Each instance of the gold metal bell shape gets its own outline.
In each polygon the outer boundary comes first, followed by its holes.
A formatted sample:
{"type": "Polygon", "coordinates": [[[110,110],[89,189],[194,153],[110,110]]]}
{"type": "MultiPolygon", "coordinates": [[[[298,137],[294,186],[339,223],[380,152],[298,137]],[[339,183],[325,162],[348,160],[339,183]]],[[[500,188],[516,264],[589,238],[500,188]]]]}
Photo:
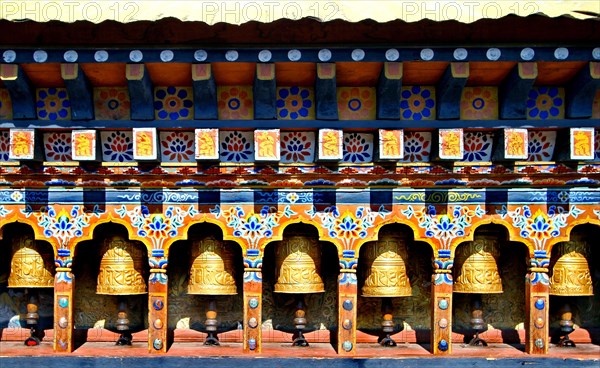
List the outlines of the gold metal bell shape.
{"type": "Polygon", "coordinates": [[[294,294],[317,293],[324,292],[324,284],[320,275],[320,261],[321,249],[317,240],[304,236],[294,235],[285,238],[276,249],[276,277],[277,281],[274,287],[274,292],[279,293],[290,293],[294,294]]]}
{"type": "Polygon", "coordinates": [[[12,238],[12,248],[11,271],[8,280],[8,287],[13,288],[45,288],[54,286],[54,278],[53,274],[54,266],[53,261],[53,256],[50,250],[38,244],[32,235],[19,235],[12,238]]]}
{"type": "Polygon", "coordinates": [[[144,264],[146,261],[144,253],[132,242],[119,235],[116,235],[105,239],[102,249],[102,257],[97,282],[97,294],[112,295],[130,295],[143,294],[147,293],[147,287],[144,275],[144,264]]]}
{"type": "Polygon", "coordinates": [[[565,296],[589,296],[593,295],[593,285],[589,265],[586,257],[589,252],[589,245],[584,241],[571,241],[557,244],[557,260],[552,269],[550,295],[565,296]]]}
{"type": "Polygon", "coordinates": [[[475,240],[459,246],[456,251],[456,263],[459,268],[457,274],[454,285],[454,292],[461,293],[488,294],[503,293],[502,282],[500,277],[496,260],[498,258],[497,237],[491,236],[481,236],[475,240]]]}
{"type": "Polygon", "coordinates": [[[364,255],[365,259],[363,264],[365,268],[365,282],[362,288],[362,297],[397,297],[412,296],[412,291],[409,278],[406,269],[407,252],[406,245],[406,238],[389,234],[383,234],[377,242],[369,245],[364,255]]]}
{"type": "Polygon", "coordinates": [[[188,286],[188,293],[200,295],[233,295],[237,294],[237,289],[234,274],[233,254],[223,242],[209,236],[201,240],[194,241],[192,256],[193,261],[190,270],[190,276],[188,286]]]}

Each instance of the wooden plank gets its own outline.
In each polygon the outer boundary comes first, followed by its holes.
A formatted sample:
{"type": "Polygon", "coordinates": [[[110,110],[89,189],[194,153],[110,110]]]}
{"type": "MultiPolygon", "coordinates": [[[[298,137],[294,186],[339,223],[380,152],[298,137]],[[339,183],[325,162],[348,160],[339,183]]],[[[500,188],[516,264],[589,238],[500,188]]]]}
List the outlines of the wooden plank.
{"type": "Polygon", "coordinates": [[[525,119],[527,110],[526,105],[529,92],[534,84],[538,75],[537,63],[518,63],[513,69],[508,76],[502,83],[499,90],[500,116],[501,119],[525,119]]]}
{"type": "Polygon", "coordinates": [[[13,119],[37,119],[35,105],[34,90],[31,85],[29,79],[21,67],[15,64],[0,64],[0,78],[4,83],[10,95],[12,103],[12,107],[13,119]]]}
{"type": "Polygon", "coordinates": [[[166,86],[187,87],[192,86],[192,79],[190,63],[184,63],[172,62],[166,63],[163,62],[159,63],[146,63],[145,65],[154,86],[166,86]]]}
{"type": "Polygon", "coordinates": [[[80,66],[93,87],[127,87],[126,70],[126,63],[79,63],[80,66]]]}
{"type": "Polygon", "coordinates": [[[377,86],[383,63],[379,62],[336,62],[336,76],[338,84],[345,87],[356,86],[360,87],[369,86],[377,86]]]}
{"type": "Polygon", "coordinates": [[[70,63],[61,65],[61,74],[65,84],[71,105],[71,120],[89,120],[94,119],[94,112],[93,91],[90,83],[83,71],[78,64],[70,63]]]}
{"type": "Polygon", "coordinates": [[[310,87],[314,86],[316,75],[316,63],[300,62],[290,63],[292,62],[279,62],[275,64],[277,85],[286,87],[291,86],[297,86],[310,87]]]}

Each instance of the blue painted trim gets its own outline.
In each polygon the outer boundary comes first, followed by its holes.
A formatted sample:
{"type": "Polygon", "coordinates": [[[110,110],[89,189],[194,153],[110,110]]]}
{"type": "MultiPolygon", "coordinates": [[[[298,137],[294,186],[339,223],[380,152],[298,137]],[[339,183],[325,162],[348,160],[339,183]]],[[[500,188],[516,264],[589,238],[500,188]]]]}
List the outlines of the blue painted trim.
{"type": "MultiPolygon", "coordinates": [[[[315,82],[315,113],[317,119],[334,121],[338,119],[337,92],[336,77],[329,79],[320,79],[317,72],[317,76],[315,82]]],[[[298,126],[298,122],[292,121],[289,124],[293,126],[298,126]]],[[[275,121],[276,125],[282,126],[281,121],[275,121]]],[[[302,121],[301,126],[306,127],[306,121],[302,121]]]]}
{"type": "Polygon", "coordinates": [[[218,119],[218,109],[217,88],[214,76],[211,69],[211,77],[207,80],[193,81],[194,105],[194,119],[218,119]]]}
{"type": "Polygon", "coordinates": [[[37,119],[37,116],[35,104],[35,94],[28,77],[20,66],[18,66],[17,78],[13,80],[2,80],[8,90],[12,103],[12,111],[14,119],[37,119]]]}
{"type": "Polygon", "coordinates": [[[82,120],[89,120],[94,118],[94,105],[92,87],[81,66],[78,66],[78,76],[74,79],[64,79],[65,87],[66,87],[71,105],[71,116],[73,121],[82,120]]]}
{"type": "Polygon", "coordinates": [[[463,89],[467,82],[468,76],[464,77],[460,76],[460,77],[453,75],[452,68],[452,64],[449,64],[438,83],[436,89],[437,103],[436,101],[437,115],[438,119],[460,119],[460,103],[463,89]]]}
{"type": "MultiPolygon", "coordinates": [[[[152,82],[149,75],[149,71],[145,68],[143,78],[140,80],[128,80],[128,86],[131,104],[131,118],[134,120],[154,120],[155,117],[154,112],[154,98],[152,82]]],[[[98,127],[94,120],[90,126],[91,127],[98,127]]],[[[163,123],[166,125],[172,124],[170,122],[163,123]]]]}
{"type": "MultiPolygon", "coordinates": [[[[483,129],[518,128],[556,128],[579,127],[600,127],[600,119],[567,119],[545,120],[464,120],[423,120],[419,121],[403,120],[324,120],[302,120],[301,127],[316,129],[322,128],[345,129],[376,129],[380,128],[417,130],[448,128],[483,129]]],[[[100,129],[146,127],[154,127],[161,129],[186,128],[190,129],[199,128],[218,128],[230,130],[237,129],[249,130],[265,128],[298,129],[299,121],[287,120],[186,120],[169,121],[151,120],[146,121],[124,120],[61,121],[28,120],[24,121],[18,120],[8,120],[0,121],[0,128],[6,129],[11,128],[41,128],[46,129],[65,128],[80,129],[78,128],[100,129]]]]}
{"type": "Polygon", "coordinates": [[[579,72],[570,82],[566,90],[566,114],[567,118],[588,118],[592,116],[592,112],[593,102],[596,95],[596,91],[600,88],[600,80],[592,77],[590,68],[590,64],[586,64],[579,72]]]}
{"type": "Polygon", "coordinates": [[[401,95],[402,79],[388,79],[385,75],[385,65],[381,69],[377,90],[376,107],[377,115],[377,119],[389,119],[400,120],[400,105],[401,95]]]}
{"type": "Polygon", "coordinates": [[[254,112],[254,118],[256,119],[263,120],[276,119],[277,115],[276,100],[277,102],[276,87],[276,79],[264,80],[259,79],[256,74],[253,86],[254,112]]]}
{"type": "MultiPolygon", "coordinates": [[[[239,58],[234,62],[258,62],[258,54],[261,50],[268,49],[272,55],[270,62],[289,62],[288,53],[291,49],[299,49],[302,54],[299,62],[319,62],[318,53],[323,48],[309,47],[241,47],[213,48],[191,47],[181,48],[165,46],[161,48],[137,48],[131,47],[124,49],[98,47],[81,49],[75,48],[66,49],[62,48],[39,48],[47,52],[47,58],[46,63],[64,63],[64,53],[68,50],[75,50],[78,54],[77,63],[97,63],[94,57],[96,50],[104,50],[109,53],[108,62],[130,63],[129,55],[132,50],[140,50],[143,54],[142,63],[153,62],[163,63],[160,58],[161,51],[168,49],[174,52],[174,58],[166,63],[195,63],[199,62],[194,57],[194,52],[199,49],[207,51],[207,59],[200,62],[229,62],[225,57],[227,50],[236,50],[239,58]]],[[[386,62],[385,52],[392,47],[398,50],[399,56],[396,62],[411,61],[421,61],[420,53],[423,48],[430,48],[435,52],[431,61],[442,61],[451,62],[455,61],[453,53],[457,47],[464,47],[468,52],[465,62],[474,61],[490,61],[486,55],[488,47],[471,47],[467,45],[458,45],[454,47],[438,47],[431,45],[425,45],[421,47],[404,47],[392,44],[386,47],[361,47],[365,52],[364,62],[386,62]]],[[[556,45],[549,47],[538,47],[528,44],[523,44],[518,46],[500,47],[501,55],[497,61],[523,61],[520,56],[521,50],[526,47],[532,48],[536,52],[531,61],[595,61],[592,57],[592,49],[598,45],[591,45],[587,47],[568,47],[569,54],[566,60],[557,60],[554,55],[555,47],[564,47],[564,45],[556,45]]],[[[340,48],[333,45],[325,45],[331,52],[332,56],[328,62],[354,62],[351,55],[354,48],[340,48]]],[[[7,50],[14,50],[17,54],[14,63],[34,63],[33,54],[37,49],[12,47],[4,47],[0,49],[0,54],[7,50]]]]}
{"type": "Polygon", "coordinates": [[[527,110],[526,106],[528,95],[535,82],[535,79],[522,79],[519,75],[519,65],[517,64],[503,81],[499,89],[499,103],[500,109],[499,113],[501,119],[525,119],[527,110]]]}

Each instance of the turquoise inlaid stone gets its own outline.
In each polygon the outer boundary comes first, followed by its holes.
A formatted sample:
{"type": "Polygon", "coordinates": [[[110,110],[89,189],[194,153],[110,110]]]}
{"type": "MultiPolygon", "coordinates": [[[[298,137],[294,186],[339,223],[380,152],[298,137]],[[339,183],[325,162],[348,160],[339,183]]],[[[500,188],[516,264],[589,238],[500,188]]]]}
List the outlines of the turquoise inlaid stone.
{"type": "Polygon", "coordinates": [[[158,299],[154,301],[153,304],[154,309],[158,311],[163,309],[164,307],[164,302],[162,300],[158,299]]]}
{"type": "Polygon", "coordinates": [[[444,339],[443,339],[439,341],[438,346],[439,350],[443,351],[447,351],[448,349],[448,342],[444,339]]]}
{"type": "Polygon", "coordinates": [[[353,347],[353,344],[349,341],[344,341],[344,343],[342,345],[343,349],[347,352],[351,351],[353,347]]]}
{"type": "Polygon", "coordinates": [[[345,300],[343,303],[343,308],[348,311],[351,311],[353,308],[353,302],[350,300],[345,300]]]}
{"type": "Polygon", "coordinates": [[[255,350],[257,346],[256,344],[256,340],[254,338],[250,338],[248,341],[248,345],[250,350],[255,350]]]}
{"type": "Polygon", "coordinates": [[[439,309],[445,310],[447,309],[449,305],[448,306],[448,301],[445,299],[443,299],[438,302],[439,309]]]}
{"type": "Polygon", "coordinates": [[[254,309],[258,307],[259,303],[257,299],[255,298],[251,298],[248,303],[249,303],[250,308],[254,309]]]}
{"type": "Polygon", "coordinates": [[[542,349],[544,347],[544,343],[543,339],[539,338],[535,340],[535,346],[540,349],[542,349]]]}
{"type": "Polygon", "coordinates": [[[64,297],[59,299],[58,303],[61,308],[67,308],[69,304],[69,302],[67,298],[64,297]]]}
{"type": "Polygon", "coordinates": [[[157,338],[153,342],[153,346],[155,350],[161,350],[163,344],[162,340],[157,338]]]}
{"type": "Polygon", "coordinates": [[[544,299],[540,298],[541,299],[536,300],[535,304],[535,308],[539,310],[543,310],[545,306],[545,302],[544,299]]]}

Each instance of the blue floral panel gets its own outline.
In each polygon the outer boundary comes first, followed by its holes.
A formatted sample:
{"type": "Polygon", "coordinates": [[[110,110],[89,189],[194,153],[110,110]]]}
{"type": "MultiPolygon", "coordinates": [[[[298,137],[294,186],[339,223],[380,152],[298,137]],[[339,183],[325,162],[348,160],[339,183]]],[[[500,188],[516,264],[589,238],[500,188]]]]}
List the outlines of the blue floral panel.
{"type": "Polygon", "coordinates": [[[315,118],[314,101],[314,93],[313,88],[293,86],[291,87],[281,87],[277,89],[277,99],[276,103],[277,109],[277,118],[281,120],[307,120],[315,118]]]}
{"type": "Polygon", "coordinates": [[[342,163],[366,163],[373,161],[374,134],[356,133],[344,133],[343,150],[343,154],[342,163]]]}
{"type": "Polygon", "coordinates": [[[463,162],[491,162],[493,140],[493,134],[484,132],[465,132],[464,137],[464,153],[463,162]]]}
{"type": "Polygon", "coordinates": [[[532,88],[529,93],[527,103],[527,119],[541,120],[558,119],[564,119],[564,107],[565,103],[564,96],[564,88],[540,86],[532,88]]]}
{"type": "Polygon", "coordinates": [[[154,95],[154,104],[155,116],[157,120],[188,120],[193,118],[193,95],[191,87],[176,87],[170,86],[168,87],[156,87],[154,95]]]}
{"type": "Polygon", "coordinates": [[[36,90],[36,95],[37,97],[36,104],[38,119],[43,120],[69,120],[71,117],[71,107],[69,97],[65,88],[40,88],[36,90]]]}
{"type": "Polygon", "coordinates": [[[252,131],[220,131],[219,134],[220,162],[242,163],[253,162],[254,158],[254,136],[252,131]]]}
{"type": "Polygon", "coordinates": [[[101,131],[101,144],[103,161],[108,162],[129,162],[133,161],[133,135],[132,131],[101,131]]]}
{"type": "Polygon", "coordinates": [[[434,120],[436,116],[435,109],[435,87],[431,86],[402,86],[400,106],[401,112],[401,119],[406,120],[434,120]]]}

